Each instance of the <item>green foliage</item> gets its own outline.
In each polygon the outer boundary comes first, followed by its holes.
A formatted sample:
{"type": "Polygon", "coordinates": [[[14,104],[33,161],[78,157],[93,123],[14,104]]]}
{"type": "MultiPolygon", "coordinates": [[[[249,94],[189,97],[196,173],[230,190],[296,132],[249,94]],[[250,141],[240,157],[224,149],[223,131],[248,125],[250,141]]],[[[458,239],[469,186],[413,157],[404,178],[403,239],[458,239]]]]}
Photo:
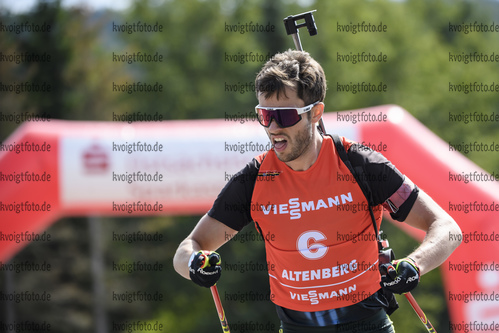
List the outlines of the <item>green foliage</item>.
{"type": "MultiPolygon", "coordinates": [[[[498,93],[449,93],[449,83],[474,82],[499,83],[496,74],[499,68],[497,63],[458,63],[449,61],[449,55],[474,52],[497,53],[497,34],[449,32],[449,25],[465,22],[492,22],[491,11],[477,2],[413,0],[401,1],[309,1],[310,5],[303,6],[294,1],[169,0],[165,1],[135,1],[127,12],[92,12],[82,9],[62,9],[59,2],[40,2],[32,12],[16,16],[1,10],[0,19],[4,22],[28,20],[32,22],[50,22],[54,28],[50,34],[32,34],[16,35],[0,33],[0,52],[48,52],[54,60],[46,64],[16,64],[0,62],[0,81],[47,81],[53,86],[53,94],[16,94],[0,92],[0,112],[9,113],[28,111],[63,119],[86,120],[111,120],[113,113],[137,112],[160,113],[167,119],[222,118],[226,114],[249,113],[257,102],[253,91],[237,92],[228,91],[229,87],[252,83],[263,61],[227,61],[234,56],[257,53],[267,56],[294,46],[290,37],[286,36],[282,19],[288,15],[314,9],[319,35],[311,37],[304,31],[300,33],[304,49],[320,62],[327,75],[329,87],[326,99],[326,111],[339,111],[385,104],[399,104],[444,140],[457,143],[479,140],[499,143],[499,122],[481,123],[449,122],[449,116],[474,111],[497,114],[498,93]],[[157,82],[163,85],[165,91],[155,94],[127,94],[112,91],[112,84],[132,81],[157,82]],[[112,32],[112,23],[138,22],[161,23],[163,33],[131,34],[112,32]],[[164,62],[124,64],[112,61],[112,53],[139,52],[164,55],[164,62]],[[350,93],[337,91],[337,83],[361,82],[386,83],[387,93],[350,93]],[[387,63],[347,63],[337,61],[337,54],[368,52],[387,55],[387,63]],[[338,31],[338,25],[364,22],[387,25],[386,33],[348,33],[338,31]],[[250,23],[275,26],[274,33],[228,32],[226,26],[250,23]]],[[[107,218],[103,220],[103,234],[99,235],[104,243],[106,292],[103,296],[109,328],[115,322],[138,320],[164,322],[166,332],[214,332],[220,329],[210,291],[194,285],[173,272],[172,258],[178,244],[193,228],[199,216],[125,219],[107,218]],[[148,230],[161,233],[166,237],[162,242],[137,245],[111,241],[112,231],[148,230]],[[135,259],[161,262],[165,268],[162,272],[147,274],[127,274],[110,270],[112,263],[130,261],[135,259]],[[166,297],[163,302],[117,302],[112,300],[112,292],[136,289],[162,293],[166,297]]],[[[14,260],[51,260],[55,269],[50,272],[19,275],[15,285],[19,290],[39,288],[53,293],[56,300],[43,309],[35,304],[25,307],[15,306],[17,320],[37,320],[58,323],[52,332],[91,332],[94,326],[91,269],[87,224],[83,219],[63,219],[49,229],[57,238],[50,245],[30,244],[14,260]]],[[[227,293],[268,293],[268,277],[265,271],[244,272],[225,269],[219,287],[229,323],[240,324],[251,320],[277,327],[278,321],[272,302],[232,300],[224,297],[227,293]]],[[[414,295],[439,332],[448,330],[448,314],[439,270],[424,275],[414,295]]],[[[220,249],[223,261],[229,263],[245,262],[266,263],[263,242],[229,242],[220,249]]],[[[398,332],[423,332],[424,328],[404,298],[398,297],[401,307],[392,317],[398,332]]],[[[418,244],[391,224],[384,222],[384,229],[396,253],[402,258],[418,244]]],[[[499,153],[472,152],[467,157],[489,172],[499,172],[499,153]]],[[[15,130],[18,124],[0,121],[0,137],[2,141],[15,130]]],[[[242,232],[255,234],[254,227],[249,226],[242,232]]]]}

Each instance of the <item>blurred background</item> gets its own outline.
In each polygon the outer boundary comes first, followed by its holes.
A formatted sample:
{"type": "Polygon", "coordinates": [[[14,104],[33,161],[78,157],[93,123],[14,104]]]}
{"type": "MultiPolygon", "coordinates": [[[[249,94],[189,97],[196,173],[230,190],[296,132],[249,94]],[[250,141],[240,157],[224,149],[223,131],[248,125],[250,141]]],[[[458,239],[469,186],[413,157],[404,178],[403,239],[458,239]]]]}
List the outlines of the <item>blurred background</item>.
{"type": "MultiPolygon", "coordinates": [[[[29,21],[53,26],[50,33],[10,33],[0,29],[0,53],[7,54],[30,52],[51,54],[52,62],[27,62],[18,64],[0,60],[0,82],[46,82],[53,87],[52,93],[16,94],[0,90],[0,112],[7,114],[26,112],[69,120],[112,121],[113,115],[136,112],[160,113],[165,120],[223,118],[225,114],[250,113],[257,103],[253,90],[241,88],[252,84],[264,61],[230,61],[234,55],[252,52],[267,56],[295,46],[286,34],[282,20],[286,16],[316,9],[317,36],[309,37],[305,30],[300,34],[303,46],[324,68],[328,81],[326,111],[333,112],[386,104],[399,104],[445,141],[456,143],[476,141],[499,143],[499,122],[451,122],[452,116],[477,111],[486,114],[498,114],[499,93],[449,92],[449,84],[476,82],[499,84],[499,63],[450,62],[450,55],[474,53],[499,54],[498,33],[459,33],[450,31],[450,25],[474,22],[499,24],[499,5],[497,1],[457,1],[431,0],[384,1],[202,0],[156,0],[118,3],[46,1],[9,3],[0,0],[0,22],[4,25],[29,21]],[[125,94],[112,91],[113,82],[159,82],[164,86],[162,94],[125,94]],[[162,33],[130,34],[113,31],[113,24],[138,21],[164,25],[162,33]],[[140,52],[163,55],[163,62],[129,64],[113,61],[113,54],[140,52]],[[363,81],[387,84],[386,93],[338,92],[337,85],[363,81]],[[353,63],[339,61],[336,55],[363,52],[387,54],[387,63],[353,63]],[[363,21],[387,25],[387,33],[350,33],[339,31],[338,26],[363,21]],[[233,32],[230,26],[251,23],[275,27],[269,32],[233,32]]],[[[162,332],[218,332],[220,326],[210,292],[180,277],[173,270],[172,259],[177,246],[196,224],[201,216],[163,216],[138,218],[62,218],[50,227],[51,243],[31,243],[10,261],[50,262],[52,270],[20,273],[0,269],[0,285],[19,291],[45,291],[53,296],[50,302],[17,303],[0,300],[0,323],[29,321],[51,323],[50,332],[85,332],[126,331],[123,325],[135,322],[162,323],[162,332]],[[162,271],[129,273],[112,269],[113,263],[142,260],[164,264],[162,271]],[[113,232],[131,233],[139,230],[163,235],[161,240],[153,242],[113,242],[113,232]],[[139,290],[163,295],[163,301],[117,301],[112,293],[139,290]],[[103,270],[95,269],[95,260],[102,262],[103,270]]],[[[272,303],[247,294],[268,295],[268,276],[264,270],[249,271],[239,264],[238,269],[225,268],[219,288],[229,323],[233,332],[278,332],[278,320],[272,303]]],[[[448,311],[439,271],[435,270],[423,278],[414,295],[438,332],[450,332],[448,311]]],[[[229,241],[219,252],[227,263],[265,263],[263,241],[247,241],[243,238],[229,241]]],[[[423,332],[424,328],[405,299],[399,297],[400,309],[391,316],[398,332],[423,332]]],[[[396,254],[403,257],[418,244],[387,221],[383,227],[396,254]]],[[[489,173],[499,173],[499,153],[469,152],[466,156],[489,173]]],[[[5,141],[21,124],[10,121],[0,121],[0,141],[5,141]]],[[[248,226],[241,233],[252,240],[256,234],[253,226],[248,226]]]]}

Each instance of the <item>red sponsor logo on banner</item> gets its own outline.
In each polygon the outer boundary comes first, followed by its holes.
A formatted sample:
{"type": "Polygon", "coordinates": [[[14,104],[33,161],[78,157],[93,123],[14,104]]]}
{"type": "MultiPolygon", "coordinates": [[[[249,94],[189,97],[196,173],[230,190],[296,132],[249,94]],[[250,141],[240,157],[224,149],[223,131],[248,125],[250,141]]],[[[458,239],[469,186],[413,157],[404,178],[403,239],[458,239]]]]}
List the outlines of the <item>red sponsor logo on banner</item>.
{"type": "Polygon", "coordinates": [[[85,173],[89,173],[93,174],[100,173],[104,173],[108,170],[109,166],[109,155],[102,146],[97,143],[93,143],[90,147],[83,151],[83,155],[82,156],[83,160],[83,164],[85,173]]]}

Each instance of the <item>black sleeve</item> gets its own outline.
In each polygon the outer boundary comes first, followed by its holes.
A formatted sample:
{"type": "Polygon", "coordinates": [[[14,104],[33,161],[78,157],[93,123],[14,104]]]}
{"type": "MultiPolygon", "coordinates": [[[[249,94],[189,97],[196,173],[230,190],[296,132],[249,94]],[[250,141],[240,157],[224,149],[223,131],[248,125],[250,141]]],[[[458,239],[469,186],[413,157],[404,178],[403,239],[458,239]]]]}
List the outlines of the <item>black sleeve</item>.
{"type": "Polygon", "coordinates": [[[251,200],[260,164],[256,159],[254,159],[231,178],[219,194],[212,207],[208,212],[209,216],[221,222],[234,230],[240,231],[243,227],[252,222],[251,211],[251,200]]]}
{"type": "Polygon", "coordinates": [[[415,185],[406,177],[389,161],[382,154],[360,144],[354,143],[347,152],[348,158],[354,169],[362,168],[365,180],[370,188],[374,205],[382,204],[389,209],[391,217],[398,221],[404,221],[412,208],[417,198],[419,191],[418,187],[415,185]]]}

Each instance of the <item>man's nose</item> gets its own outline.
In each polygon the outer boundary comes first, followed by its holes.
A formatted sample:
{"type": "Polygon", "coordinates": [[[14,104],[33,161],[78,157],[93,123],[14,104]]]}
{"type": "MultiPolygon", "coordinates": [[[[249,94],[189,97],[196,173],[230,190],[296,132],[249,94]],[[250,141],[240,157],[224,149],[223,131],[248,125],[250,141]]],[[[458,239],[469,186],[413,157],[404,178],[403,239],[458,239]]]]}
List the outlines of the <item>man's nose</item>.
{"type": "Polygon", "coordinates": [[[281,128],[273,116],[271,119],[271,120],[270,124],[268,128],[270,132],[274,131],[275,130],[281,129],[281,128]]]}

